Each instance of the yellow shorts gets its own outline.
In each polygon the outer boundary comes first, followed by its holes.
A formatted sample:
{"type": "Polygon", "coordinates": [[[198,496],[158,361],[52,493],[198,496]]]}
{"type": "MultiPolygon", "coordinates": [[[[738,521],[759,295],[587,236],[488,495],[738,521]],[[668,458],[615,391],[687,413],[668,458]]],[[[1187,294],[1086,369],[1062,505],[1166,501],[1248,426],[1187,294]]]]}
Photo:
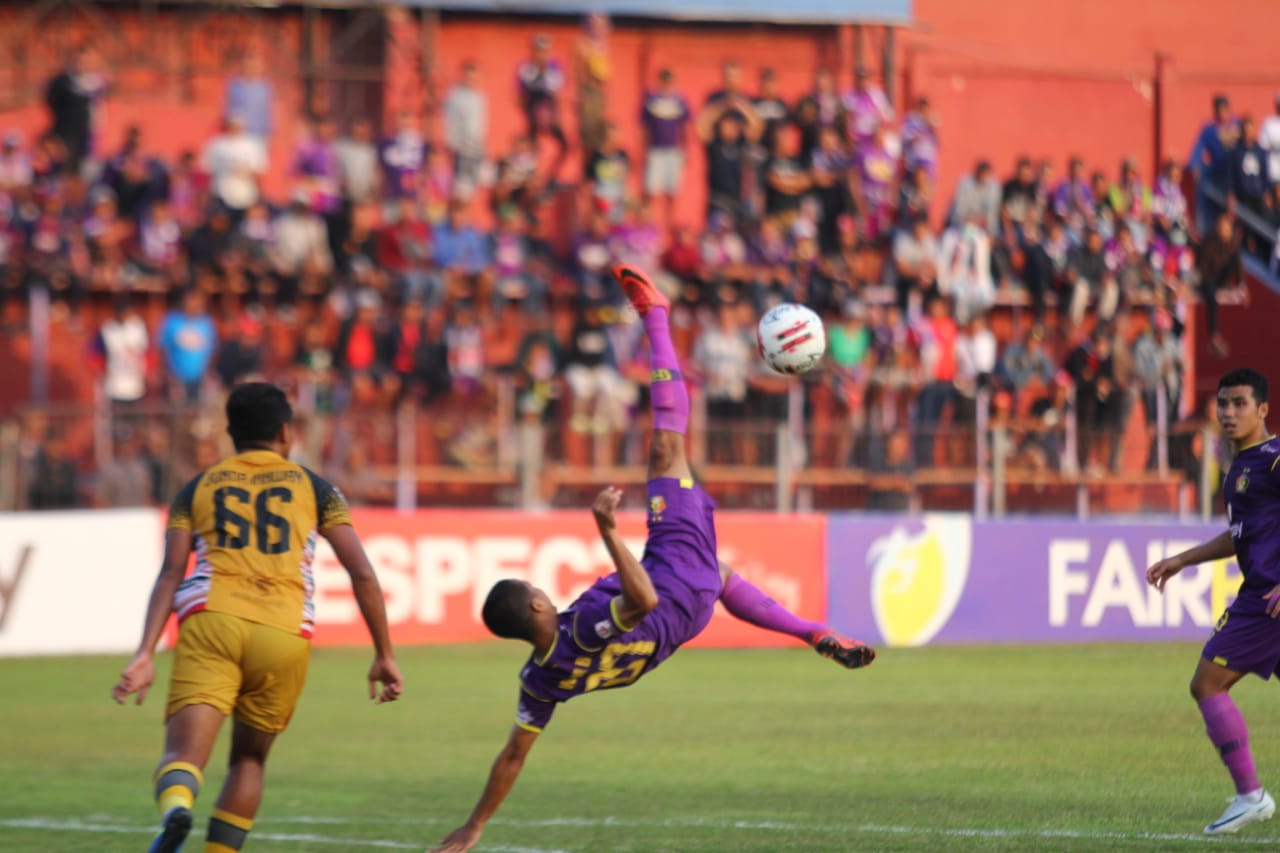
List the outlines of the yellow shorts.
{"type": "Polygon", "coordinates": [[[223,613],[202,611],[185,618],[180,627],[166,709],[166,720],[184,707],[195,704],[208,704],[259,731],[274,733],[282,732],[289,723],[305,683],[310,651],[310,639],[223,613]]]}

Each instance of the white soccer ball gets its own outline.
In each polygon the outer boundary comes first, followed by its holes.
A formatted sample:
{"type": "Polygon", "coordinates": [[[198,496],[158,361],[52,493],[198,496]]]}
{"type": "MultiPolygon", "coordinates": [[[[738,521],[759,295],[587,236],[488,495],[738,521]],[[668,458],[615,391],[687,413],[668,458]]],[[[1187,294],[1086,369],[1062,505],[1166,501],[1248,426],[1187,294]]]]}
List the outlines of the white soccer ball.
{"type": "Polygon", "coordinates": [[[783,303],[769,310],[759,322],[757,333],[759,353],[767,365],[778,373],[792,375],[803,373],[819,364],[826,350],[826,337],[824,324],[818,315],[807,307],[792,303],[783,303]]]}

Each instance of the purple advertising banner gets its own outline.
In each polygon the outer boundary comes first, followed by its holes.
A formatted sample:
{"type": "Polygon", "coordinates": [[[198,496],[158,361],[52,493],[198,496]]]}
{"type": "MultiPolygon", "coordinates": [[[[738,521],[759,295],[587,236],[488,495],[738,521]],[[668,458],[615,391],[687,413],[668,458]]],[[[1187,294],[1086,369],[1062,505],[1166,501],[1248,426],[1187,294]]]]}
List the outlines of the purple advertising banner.
{"type": "Polygon", "coordinates": [[[828,523],[829,618],[835,628],[867,641],[896,647],[941,643],[1062,642],[1207,638],[1216,620],[1240,586],[1239,570],[1232,559],[1188,568],[1169,581],[1163,594],[1146,584],[1145,573],[1150,564],[1222,533],[1221,525],[1024,520],[975,521],[967,515],[927,514],[916,518],[831,516],[828,523]]]}

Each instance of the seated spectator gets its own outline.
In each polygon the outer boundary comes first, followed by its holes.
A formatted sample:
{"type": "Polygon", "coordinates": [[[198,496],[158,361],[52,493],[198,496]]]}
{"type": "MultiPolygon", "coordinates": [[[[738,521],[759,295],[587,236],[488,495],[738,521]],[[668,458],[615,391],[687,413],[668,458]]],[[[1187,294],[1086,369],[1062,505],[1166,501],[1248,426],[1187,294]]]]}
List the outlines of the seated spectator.
{"type": "Polygon", "coordinates": [[[121,296],[114,300],[113,315],[103,322],[93,340],[91,353],[93,366],[102,374],[102,395],[115,407],[132,405],[142,400],[146,394],[150,348],[150,338],[145,321],[131,301],[121,296]]]}
{"type": "Polygon", "coordinates": [[[528,262],[530,251],[523,214],[514,208],[509,207],[502,209],[497,227],[491,236],[495,282],[494,289],[494,304],[506,301],[517,300],[528,306],[541,306],[546,295],[542,289],[542,283],[537,277],[530,274],[528,262]]]}
{"type": "Polygon", "coordinates": [[[991,271],[991,241],[980,225],[978,214],[974,215],[959,228],[953,227],[944,232],[938,251],[937,291],[954,301],[955,322],[966,323],[974,314],[985,313],[995,302],[996,290],[991,271]]]}
{"type": "Polygon", "coordinates": [[[927,97],[921,96],[916,100],[915,109],[905,116],[901,130],[903,166],[906,173],[911,175],[922,167],[931,185],[937,175],[939,150],[938,131],[938,120],[927,97]]]}
{"type": "Polygon", "coordinates": [[[908,229],[900,230],[895,238],[892,250],[892,268],[898,305],[905,312],[913,302],[922,306],[924,297],[937,291],[939,266],[939,245],[930,228],[927,218],[922,215],[916,217],[908,229]]]}
{"type": "Polygon", "coordinates": [[[1098,474],[1115,459],[1113,449],[1121,431],[1125,391],[1118,383],[1113,359],[1111,329],[1101,322],[1092,332],[1090,338],[1078,345],[1068,356],[1064,367],[1074,382],[1078,429],[1079,468],[1098,474]]]}
{"type": "Polygon", "coordinates": [[[871,366],[873,333],[867,322],[867,307],[854,298],[848,298],[842,307],[838,322],[828,325],[828,354],[831,364],[830,379],[835,400],[844,422],[835,429],[837,444],[834,459],[835,466],[852,464],[856,436],[865,431],[867,425],[865,401],[871,366]]]}
{"type": "Polygon", "coordinates": [[[374,142],[373,128],[368,119],[360,118],[352,122],[349,136],[338,141],[336,146],[339,180],[342,198],[348,205],[361,204],[374,201],[378,194],[380,177],[379,152],[374,142]]]}
{"type": "Polygon", "coordinates": [[[1107,269],[1103,234],[1095,228],[1086,232],[1083,245],[1072,248],[1068,253],[1065,278],[1071,288],[1069,317],[1073,327],[1080,327],[1089,304],[1096,304],[1099,318],[1105,320],[1113,317],[1119,301],[1119,290],[1114,278],[1107,269]]]}
{"type": "Polygon", "coordinates": [[[276,232],[269,208],[264,203],[257,203],[249,209],[232,239],[232,244],[242,263],[250,285],[258,295],[275,292],[272,274],[272,262],[275,255],[276,232]]]}
{"type": "Polygon", "coordinates": [[[293,372],[298,385],[298,410],[327,414],[336,411],[335,379],[335,359],[333,349],[328,345],[325,325],[322,319],[316,318],[307,322],[297,343],[293,360],[293,372]]]}
{"type": "Polygon", "coordinates": [[[735,288],[725,285],[717,289],[714,320],[705,322],[695,341],[690,363],[705,393],[709,434],[718,438],[709,442],[708,452],[712,460],[725,463],[745,461],[749,455],[747,437],[737,426],[748,420],[747,397],[752,366],[757,357],[753,340],[748,328],[744,327],[739,310],[739,297],[735,288]]]}
{"type": "Polygon", "coordinates": [[[324,217],[329,226],[331,238],[335,238],[334,229],[342,200],[340,163],[338,153],[337,125],[333,119],[325,114],[312,120],[310,133],[304,137],[296,149],[291,175],[296,179],[296,192],[307,194],[312,209],[324,217]]]}
{"type": "MultiPolygon", "coordinates": [[[[856,212],[851,184],[851,173],[852,159],[836,128],[828,127],[820,130],[818,146],[811,154],[809,175],[812,185],[812,191],[822,209],[819,236],[824,253],[836,251],[838,243],[838,223],[841,216],[852,214],[856,212]]],[[[798,133],[794,126],[790,126],[792,133],[798,133]]]]}
{"type": "Polygon", "coordinates": [[[863,220],[864,238],[872,242],[889,239],[895,216],[894,206],[897,201],[897,157],[888,147],[885,127],[877,126],[869,137],[860,143],[854,154],[858,191],[856,201],[863,220]]]}
{"type": "Polygon", "coordinates": [[[1112,185],[1103,171],[1094,171],[1090,178],[1090,191],[1094,201],[1094,227],[1102,234],[1104,241],[1110,239],[1114,234],[1118,220],[1117,212],[1112,204],[1112,185]]]}
{"type": "Polygon", "coordinates": [[[798,214],[802,200],[812,189],[812,178],[799,157],[800,153],[798,131],[790,125],[782,125],[775,136],[775,144],[764,167],[764,210],[766,216],[776,218],[784,228],[789,228],[798,214]]]}
{"type": "Polygon", "coordinates": [[[1004,183],[1001,193],[1001,206],[1009,212],[1009,217],[1015,222],[1021,223],[1034,214],[1037,190],[1034,170],[1031,160],[1025,156],[1018,159],[1014,174],[1004,183]]]}
{"type": "Polygon", "coordinates": [[[224,389],[230,389],[240,382],[261,380],[264,361],[263,324],[253,313],[241,313],[235,322],[230,335],[220,342],[215,363],[215,369],[224,389]]]}
{"type": "Polygon", "coordinates": [[[923,216],[927,218],[933,205],[934,189],[933,182],[926,167],[918,166],[912,170],[908,171],[900,187],[898,201],[898,228],[910,227],[917,217],[923,216]]]}
{"type": "Polygon", "coordinates": [[[565,356],[564,377],[571,392],[572,409],[569,424],[571,432],[609,436],[622,427],[625,421],[627,400],[624,395],[625,385],[619,373],[603,317],[604,304],[582,300],[579,306],[565,356]]]}
{"type": "Polygon", "coordinates": [[[992,170],[990,163],[984,160],[978,163],[973,173],[962,177],[957,185],[947,222],[953,227],[957,227],[966,222],[975,221],[989,233],[994,233],[998,225],[1001,195],[1001,187],[992,170]]]}
{"type": "Polygon", "coordinates": [[[311,206],[311,193],[304,189],[297,189],[294,194],[290,206],[276,217],[273,224],[275,235],[272,258],[272,268],[279,285],[279,300],[288,306],[293,303],[300,291],[312,292],[319,278],[334,270],[334,262],[325,221],[315,214],[311,206]],[[308,281],[314,283],[309,288],[308,281]]]}
{"type": "Polygon", "coordinates": [[[1175,334],[1173,316],[1166,310],[1160,309],[1152,313],[1151,322],[1135,344],[1133,353],[1136,384],[1141,394],[1150,447],[1146,468],[1151,471],[1158,467],[1157,431],[1158,415],[1163,414],[1166,426],[1176,420],[1182,385],[1183,368],[1182,347],[1175,334]],[[1163,397],[1163,413],[1161,411],[1160,397],[1163,397]]]}
{"type": "Polygon", "coordinates": [[[932,467],[935,463],[935,453],[939,449],[940,427],[944,414],[953,403],[955,393],[957,325],[946,300],[938,295],[927,301],[925,317],[916,325],[920,341],[921,377],[923,381],[916,400],[914,456],[916,465],[932,467]]]}
{"type": "Polygon", "coordinates": [[[343,380],[346,401],[355,409],[378,404],[387,405],[399,391],[398,379],[391,369],[388,347],[389,335],[389,321],[377,294],[363,289],[355,295],[355,312],[342,323],[333,351],[335,368],[343,380]]]}
{"type": "Polygon", "coordinates": [[[429,308],[438,305],[444,296],[443,282],[434,262],[434,248],[430,226],[423,220],[420,204],[411,198],[402,198],[398,200],[396,216],[380,230],[377,239],[377,261],[391,276],[395,292],[401,301],[423,301],[429,308]]]}
{"type": "Polygon", "coordinates": [[[661,257],[664,251],[664,237],[654,218],[652,205],[647,202],[634,200],[627,204],[625,217],[614,229],[610,240],[611,254],[618,262],[647,270],[659,270],[661,257]]]}
{"type": "Polygon", "coordinates": [[[83,234],[86,240],[92,269],[91,285],[103,289],[119,289],[122,284],[121,274],[126,257],[126,253],[135,231],[134,224],[119,215],[114,194],[109,188],[100,185],[91,194],[91,213],[82,223],[83,234]]]}
{"type": "Polygon", "coordinates": [[[1149,246],[1152,203],[1152,193],[1143,181],[1135,160],[1127,157],[1121,164],[1119,181],[1110,189],[1110,206],[1116,212],[1117,220],[1116,230],[1118,235],[1121,226],[1127,229],[1138,252],[1145,252],[1149,246]]]}
{"type": "Polygon", "coordinates": [[[1092,228],[1097,219],[1097,207],[1088,180],[1084,174],[1084,160],[1072,157],[1066,168],[1066,176],[1053,192],[1053,212],[1065,226],[1067,235],[1073,243],[1084,243],[1084,231],[1092,228]]]}
{"type": "Polygon", "coordinates": [[[1117,230],[1115,237],[1107,245],[1104,253],[1108,275],[1115,279],[1119,292],[1119,298],[1125,304],[1140,303],[1149,304],[1152,300],[1152,280],[1148,261],[1136,244],[1134,237],[1127,225],[1122,223],[1117,230]]]}
{"type": "Polygon", "coordinates": [[[392,200],[417,197],[419,188],[419,177],[426,162],[428,146],[412,113],[403,110],[397,113],[395,133],[383,140],[380,150],[380,159],[383,172],[383,185],[392,200]]]}
{"type": "Polygon", "coordinates": [[[209,176],[213,197],[229,211],[235,220],[259,199],[259,182],[267,167],[267,154],[261,139],[246,132],[245,118],[237,113],[226,116],[224,130],[207,144],[202,155],[201,169],[209,176]]]}
{"type": "Polygon", "coordinates": [[[124,143],[120,151],[105,162],[100,182],[114,192],[120,216],[136,221],[145,213],[150,204],[166,196],[168,179],[163,165],[156,158],[147,156],[143,151],[141,129],[135,125],[127,129],[124,143]]]}
{"type": "Polygon", "coordinates": [[[423,304],[414,299],[402,304],[398,319],[391,325],[386,350],[389,354],[390,366],[398,377],[401,393],[411,399],[424,402],[435,400],[448,392],[450,386],[447,353],[443,335],[431,333],[423,304]]]}
{"type": "Polygon", "coordinates": [[[143,217],[137,232],[137,240],[130,254],[131,263],[138,273],[154,282],[156,289],[167,289],[170,284],[182,282],[184,278],[183,268],[185,259],[183,249],[181,228],[167,199],[162,199],[152,204],[143,217]]]}
{"type": "Polygon", "coordinates": [[[468,204],[459,200],[451,204],[447,220],[435,229],[434,236],[436,264],[444,271],[447,293],[461,288],[471,291],[487,286],[486,276],[492,262],[492,248],[488,237],[475,225],[472,213],[468,204]]]}
{"type": "Polygon", "coordinates": [[[710,216],[707,229],[701,240],[702,261],[705,269],[713,275],[728,279],[740,279],[745,273],[743,266],[748,260],[745,242],[733,227],[733,217],[723,210],[717,210],[710,216]]]}
{"type": "Polygon", "coordinates": [[[1033,398],[1049,387],[1057,371],[1057,367],[1047,351],[1045,344],[1046,331],[1042,325],[1036,324],[1028,329],[1021,340],[1016,340],[1007,345],[999,356],[995,374],[1003,384],[1014,392],[1020,402],[1028,396],[1033,398]]]}
{"type": "MultiPolygon", "coordinates": [[[[1041,322],[1045,319],[1048,294],[1058,292],[1058,270],[1048,250],[1049,238],[1044,235],[1038,222],[1033,218],[1024,223],[1021,229],[1020,249],[1023,260],[1019,278],[1027,290],[1036,322],[1041,322]]],[[[1056,228],[1058,235],[1062,234],[1062,225],[1055,221],[1052,228],[1056,228]]],[[[1063,250],[1065,254],[1065,237],[1060,237],[1064,243],[1063,250]]]]}
{"type": "Polygon", "coordinates": [[[1181,187],[1182,179],[1182,170],[1175,160],[1166,160],[1152,192],[1152,221],[1156,235],[1168,238],[1174,229],[1187,230],[1189,226],[1187,201],[1181,187]]]}
{"type": "Polygon", "coordinates": [[[893,107],[881,87],[872,82],[870,69],[860,65],[855,69],[855,88],[844,96],[843,105],[848,118],[848,136],[856,148],[860,149],[870,143],[877,131],[890,125],[895,119],[893,107]]]}
{"type": "Polygon", "coordinates": [[[15,130],[5,130],[0,147],[0,191],[7,191],[17,187],[29,186],[35,178],[29,155],[21,147],[21,135],[15,130]]]}

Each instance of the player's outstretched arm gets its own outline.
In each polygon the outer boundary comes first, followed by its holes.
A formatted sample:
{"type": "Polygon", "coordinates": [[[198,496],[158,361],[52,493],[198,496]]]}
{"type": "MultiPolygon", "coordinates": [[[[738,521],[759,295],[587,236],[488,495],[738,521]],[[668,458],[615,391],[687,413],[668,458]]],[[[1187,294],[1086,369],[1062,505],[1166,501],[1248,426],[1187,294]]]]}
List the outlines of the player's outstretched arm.
{"type": "Polygon", "coordinates": [[[383,595],[375,573],[351,524],[337,524],[320,532],[330,543],[338,559],[350,577],[354,596],[373,640],[375,648],[375,658],[368,675],[370,697],[378,703],[393,701],[401,696],[403,679],[395,661],[390,639],[383,595]]]}
{"type": "Polygon", "coordinates": [[[493,764],[486,785],[479,801],[465,824],[448,835],[431,853],[464,853],[477,843],[487,822],[497,810],[514,785],[527,755],[539,734],[514,725],[507,743],[493,764]]]}
{"type": "Polygon", "coordinates": [[[608,487],[598,495],[593,504],[592,510],[603,541],[610,556],[617,569],[623,593],[615,600],[616,617],[626,625],[633,626],[642,618],[656,608],[659,602],[658,594],[647,572],[626,546],[616,528],[615,512],[623,493],[615,487],[608,487]]]}
{"type": "Polygon", "coordinates": [[[1148,569],[1147,577],[1149,583],[1162,592],[1168,580],[1186,567],[1210,561],[1232,557],[1235,553],[1234,543],[1229,529],[1208,541],[1173,556],[1157,562],[1148,569]]]}
{"type": "Polygon", "coordinates": [[[116,702],[122,704],[127,696],[137,693],[136,704],[141,705],[155,677],[153,655],[173,606],[174,596],[185,575],[192,544],[192,535],[189,529],[173,527],[165,532],[165,551],[160,571],[152,590],[145,617],[143,635],[134,657],[111,692],[116,702]]]}

